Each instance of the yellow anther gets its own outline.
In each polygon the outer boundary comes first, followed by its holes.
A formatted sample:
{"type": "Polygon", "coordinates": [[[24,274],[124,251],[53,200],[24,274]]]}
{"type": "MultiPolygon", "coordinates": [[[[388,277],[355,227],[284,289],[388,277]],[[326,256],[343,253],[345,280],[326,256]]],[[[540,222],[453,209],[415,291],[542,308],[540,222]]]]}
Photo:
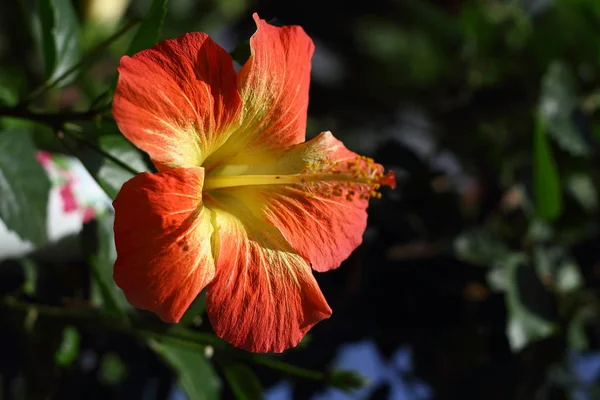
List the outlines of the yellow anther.
{"type": "Polygon", "coordinates": [[[326,198],[339,197],[353,202],[357,195],[359,200],[367,200],[372,197],[381,199],[381,194],[377,191],[383,186],[395,186],[395,179],[392,172],[385,174],[382,166],[375,163],[371,157],[359,156],[354,159],[341,161],[324,160],[317,162],[311,161],[306,164],[306,168],[298,175],[297,182],[301,184],[308,197],[313,198],[317,197],[326,198]]]}

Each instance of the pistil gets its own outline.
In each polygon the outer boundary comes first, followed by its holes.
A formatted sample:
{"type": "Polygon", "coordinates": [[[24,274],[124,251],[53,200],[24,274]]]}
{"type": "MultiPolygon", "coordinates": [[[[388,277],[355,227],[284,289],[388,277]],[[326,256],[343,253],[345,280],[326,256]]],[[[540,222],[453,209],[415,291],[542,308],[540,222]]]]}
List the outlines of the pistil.
{"type": "Polygon", "coordinates": [[[348,200],[352,200],[357,196],[362,199],[367,199],[371,197],[380,198],[381,194],[377,190],[382,186],[395,187],[395,177],[393,171],[383,174],[383,167],[367,157],[359,157],[359,158],[341,162],[324,161],[308,163],[305,169],[299,173],[293,174],[228,175],[210,175],[205,178],[204,187],[205,191],[247,186],[298,185],[304,190],[309,197],[322,196],[322,197],[343,196],[348,200]]]}

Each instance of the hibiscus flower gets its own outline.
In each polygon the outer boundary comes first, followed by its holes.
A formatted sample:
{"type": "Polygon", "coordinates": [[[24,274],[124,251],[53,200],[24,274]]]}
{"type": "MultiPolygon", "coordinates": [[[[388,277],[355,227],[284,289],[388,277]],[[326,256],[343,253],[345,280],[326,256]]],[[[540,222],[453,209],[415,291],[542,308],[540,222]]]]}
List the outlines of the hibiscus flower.
{"type": "Polygon", "coordinates": [[[366,226],[368,199],[380,196],[377,190],[381,185],[395,186],[393,173],[384,174],[382,166],[349,150],[328,131],[305,142],[311,56],[315,46],[299,26],[273,27],[254,14],[257,30],[250,40],[251,56],[237,74],[231,56],[204,33],[192,33],[162,42],[131,57],[122,57],[119,68],[119,79],[113,102],[113,114],[123,135],[148,154],[159,172],[139,174],[124,184],[114,202],[117,257],[113,278],[134,306],[154,312],[165,322],[178,322],[193,300],[206,287],[207,314],[216,333],[235,346],[256,352],[279,352],[296,345],[311,327],[332,313],[311,271],[323,272],[336,268],[360,244],[366,226]]]}

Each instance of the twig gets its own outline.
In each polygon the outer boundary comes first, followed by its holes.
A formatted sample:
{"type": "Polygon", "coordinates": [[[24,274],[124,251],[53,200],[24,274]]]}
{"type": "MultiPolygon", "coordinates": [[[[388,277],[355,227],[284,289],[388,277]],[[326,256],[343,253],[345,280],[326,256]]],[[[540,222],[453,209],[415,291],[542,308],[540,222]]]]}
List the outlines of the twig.
{"type": "Polygon", "coordinates": [[[160,341],[164,340],[182,345],[186,347],[198,348],[198,346],[212,346],[216,351],[225,352],[228,356],[249,361],[280,372],[306,379],[317,381],[347,389],[341,378],[347,371],[336,371],[332,373],[307,369],[265,356],[236,350],[224,341],[211,334],[196,332],[176,326],[171,329],[165,330],[161,327],[142,327],[128,324],[117,318],[103,313],[93,308],[64,308],[21,301],[11,297],[0,298],[0,309],[16,311],[25,314],[34,314],[40,317],[45,317],[63,321],[78,326],[85,326],[89,323],[102,326],[108,329],[130,335],[142,340],[154,339],[160,341]]]}
{"type": "Polygon", "coordinates": [[[53,80],[44,82],[45,83],[38,87],[25,99],[24,104],[26,104],[43,94],[57,85],[78,69],[95,59],[104,49],[140,22],[139,18],[134,20],[130,21],[121,29],[100,43],[93,49],[70,68],[53,80]]]}
{"type": "Polygon", "coordinates": [[[91,141],[87,138],[80,134],[68,128],[63,126],[62,131],[74,139],[79,141],[86,146],[95,151],[116,164],[120,167],[134,175],[141,173],[135,169],[103,149],[95,143],[91,141]]]}
{"type": "Polygon", "coordinates": [[[33,111],[27,108],[18,106],[16,107],[0,107],[0,117],[9,117],[32,121],[44,124],[56,129],[60,129],[66,122],[86,121],[90,121],[102,115],[103,110],[95,109],[91,109],[83,112],[63,111],[54,113],[50,113],[33,111]]]}
{"type": "Polygon", "coordinates": [[[81,112],[72,112],[42,113],[19,107],[0,107],[0,117],[10,117],[28,120],[44,124],[50,127],[56,132],[63,132],[88,147],[110,160],[125,170],[136,176],[139,172],[102,148],[82,135],[66,127],[69,122],[84,121],[94,120],[102,115],[102,109],[92,109],[81,112]]]}

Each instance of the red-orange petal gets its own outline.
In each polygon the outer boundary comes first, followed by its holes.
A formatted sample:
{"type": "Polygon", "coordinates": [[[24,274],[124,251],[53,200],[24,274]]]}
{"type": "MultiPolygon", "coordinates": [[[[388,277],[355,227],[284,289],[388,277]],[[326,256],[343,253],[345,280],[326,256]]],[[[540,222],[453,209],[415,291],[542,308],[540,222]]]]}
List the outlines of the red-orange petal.
{"type": "Polygon", "coordinates": [[[305,141],[310,78],[311,61],[315,45],[301,27],[297,26],[274,27],[254,14],[253,17],[257,25],[257,30],[250,40],[251,54],[238,75],[238,85],[244,104],[243,119],[240,127],[227,144],[218,153],[214,161],[228,159],[233,163],[245,163],[244,156],[259,151],[264,152],[299,143],[305,141]]]}
{"type": "Polygon", "coordinates": [[[256,219],[232,198],[225,201],[226,210],[210,207],[214,213],[220,248],[216,275],[207,292],[207,308],[210,321],[216,333],[235,346],[254,352],[281,352],[298,344],[306,332],[315,324],[331,315],[331,311],[312,274],[309,264],[291,249],[276,229],[256,219]]]}
{"type": "Polygon", "coordinates": [[[205,34],[196,32],[161,42],[150,49],[139,52],[132,57],[124,56],[121,60],[119,68],[119,78],[113,101],[113,115],[122,133],[138,147],[148,153],[159,170],[167,168],[200,166],[204,159],[227,139],[231,131],[239,122],[242,101],[237,89],[237,78],[230,55],[205,34]]]}
{"type": "Polygon", "coordinates": [[[115,214],[114,228],[117,258],[114,268],[114,279],[132,305],[156,313],[164,322],[178,322],[198,293],[213,279],[215,269],[211,246],[212,226],[210,222],[210,213],[204,208],[201,193],[205,171],[201,168],[181,168],[164,171],[154,174],[142,173],[125,183],[114,202],[115,214]]]}
{"type": "MultiPolygon", "coordinates": [[[[351,196],[346,192],[337,196],[331,194],[338,182],[321,182],[316,190],[310,190],[305,187],[294,185],[251,186],[228,189],[228,193],[244,202],[254,215],[279,229],[283,236],[295,251],[311,262],[313,270],[323,272],[337,268],[362,241],[367,222],[368,193],[371,189],[367,189],[367,196],[361,196],[359,192],[351,196]]],[[[279,164],[282,169],[287,168],[289,173],[296,173],[305,168],[308,163],[330,165],[336,161],[342,164],[346,161],[359,159],[358,155],[347,148],[328,131],[309,141],[293,147],[282,157],[279,164]]]]}
{"type": "MultiPolygon", "coordinates": [[[[337,268],[361,243],[367,223],[367,214],[368,200],[358,195],[348,196],[347,192],[340,196],[328,195],[321,190],[312,191],[308,197],[303,190],[292,187],[285,187],[273,192],[270,197],[264,197],[266,219],[280,230],[286,239],[296,251],[310,260],[313,269],[322,272],[337,268]]],[[[316,163],[342,162],[359,158],[357,154],[349,150],[329,132],[325,132],[311,140],[296,147],[286,155],[290,160],[299,159],[316,163]]],[[[335,186],[335,182],[328,185],[335,186]]]]}

